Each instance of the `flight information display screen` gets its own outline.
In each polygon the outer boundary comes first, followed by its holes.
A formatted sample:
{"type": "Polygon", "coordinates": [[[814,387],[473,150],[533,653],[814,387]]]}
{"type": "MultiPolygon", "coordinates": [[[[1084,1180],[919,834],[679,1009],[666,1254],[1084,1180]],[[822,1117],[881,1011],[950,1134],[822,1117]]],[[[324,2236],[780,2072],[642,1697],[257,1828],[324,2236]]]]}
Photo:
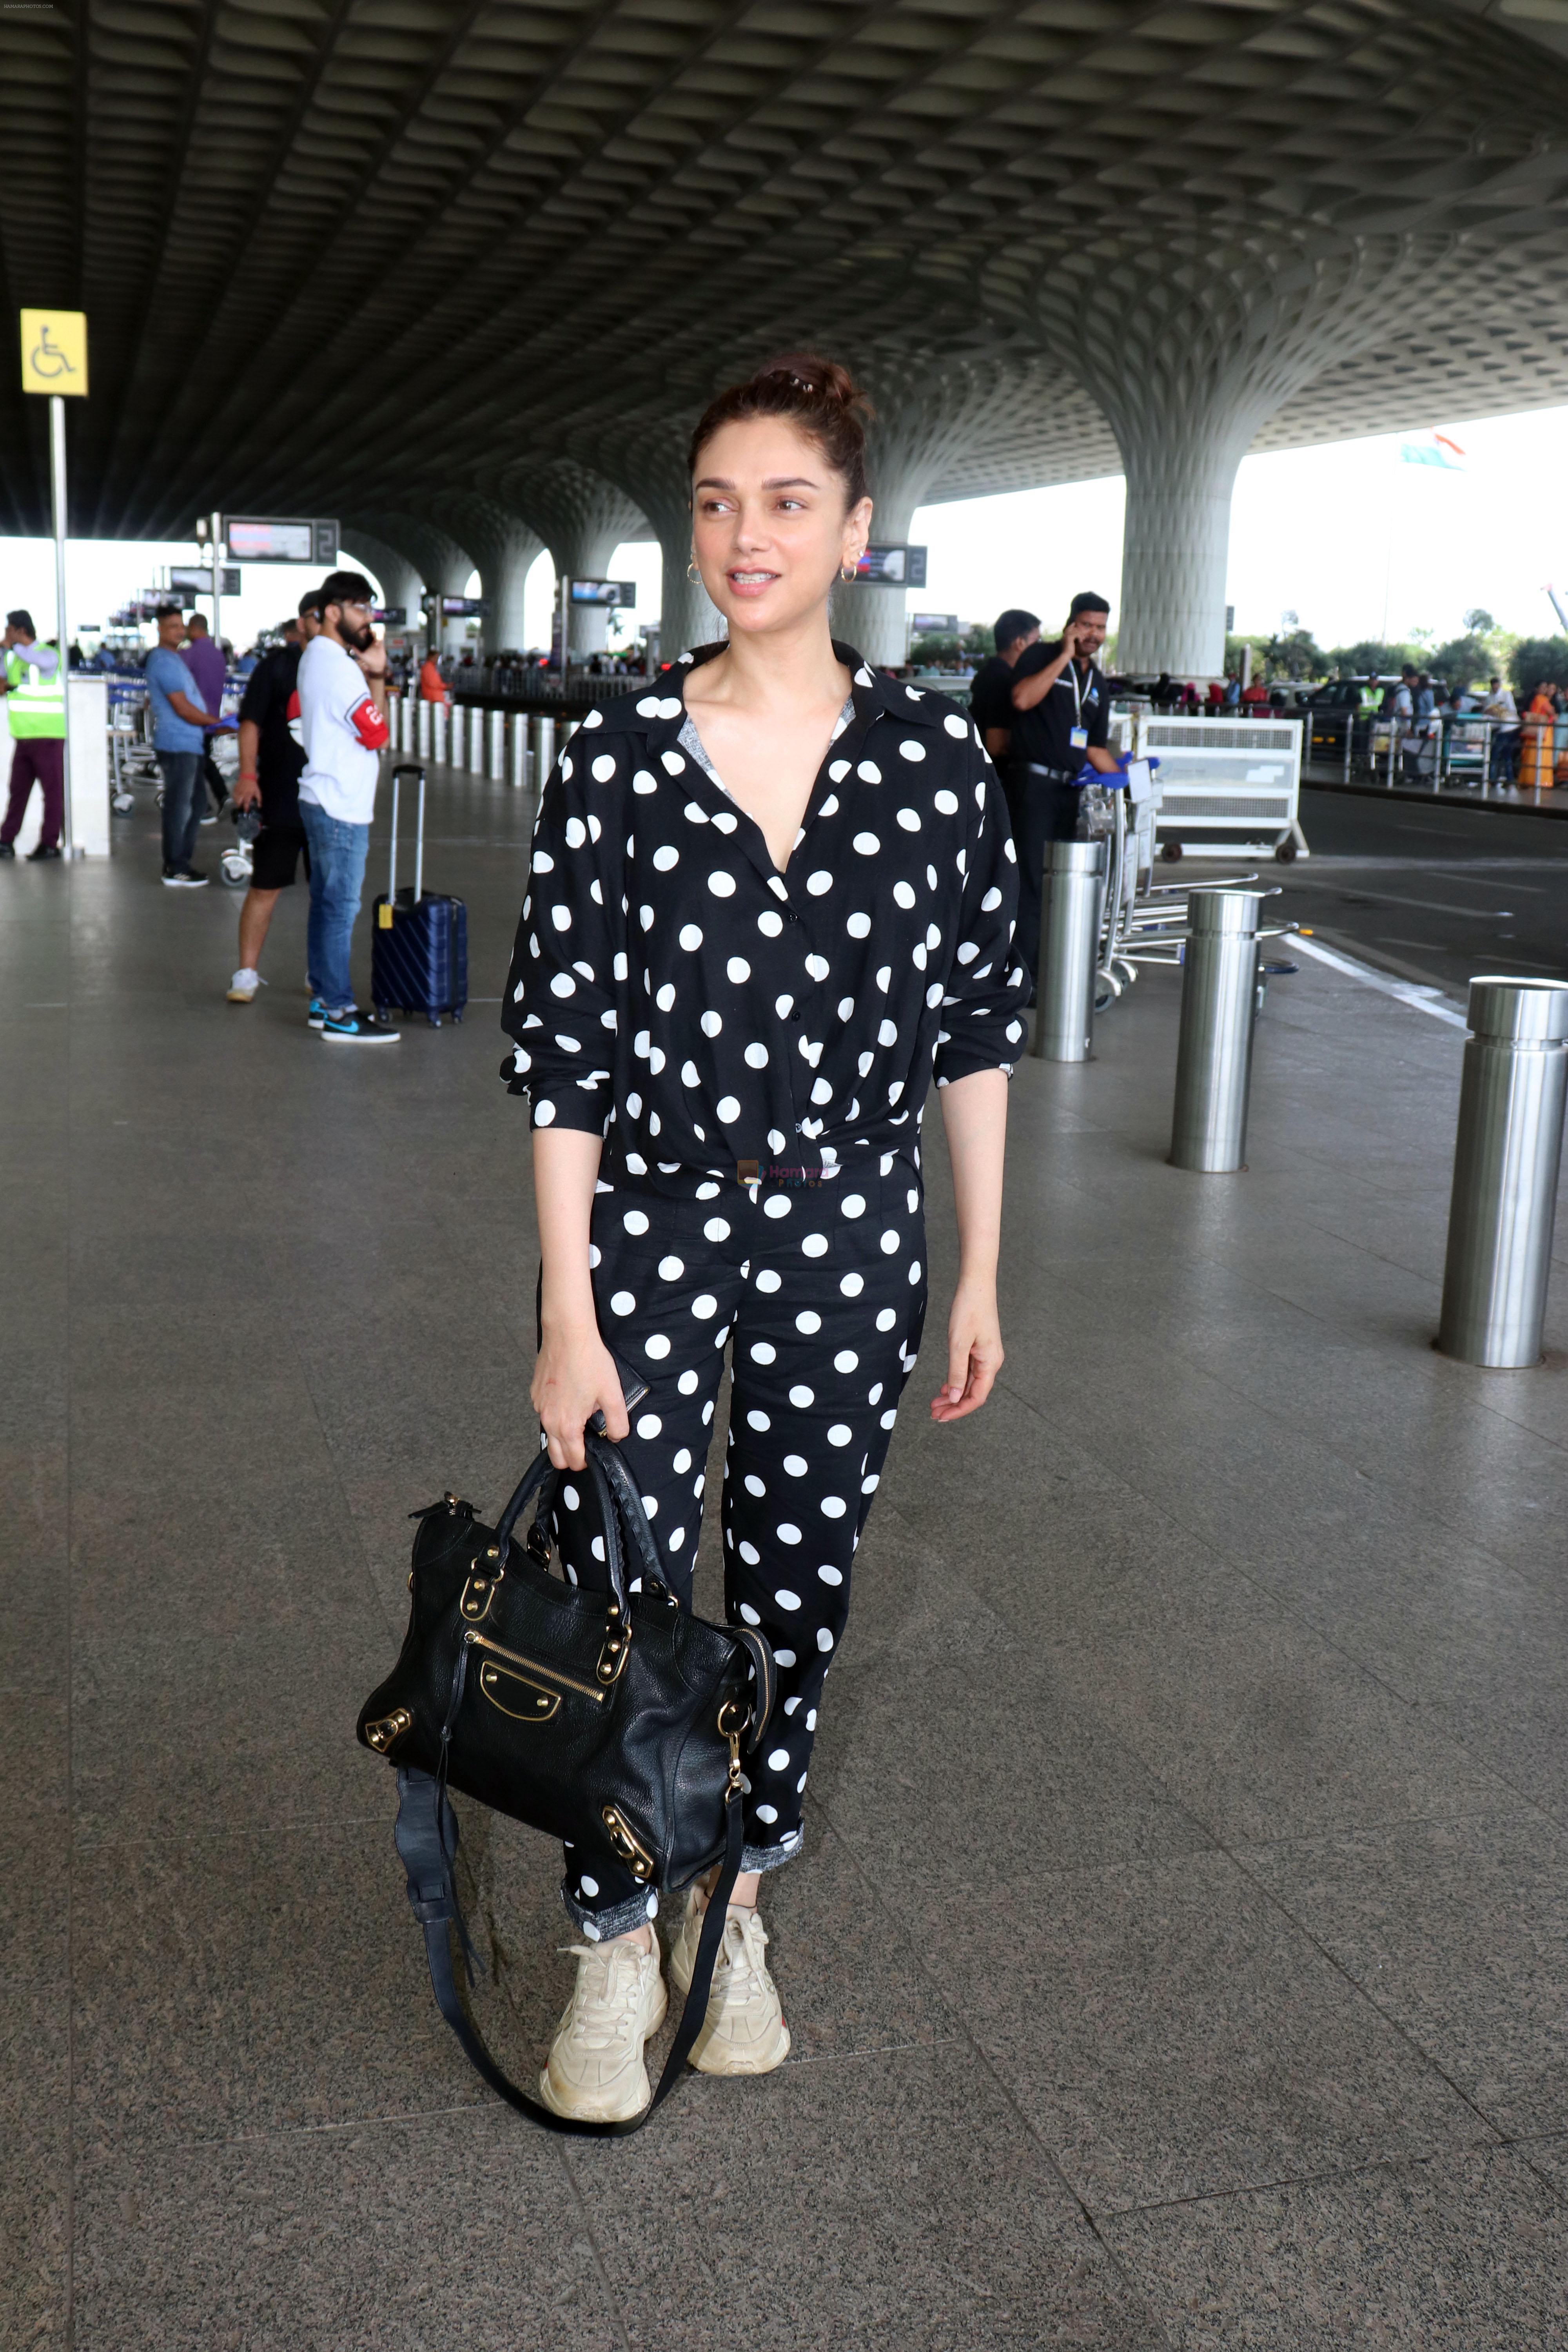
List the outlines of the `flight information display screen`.
{"type": "Polygon", "coordinates": [[[230,517],[226,519],[226,534],[230,556],[236,561],[311,563],[316,561],[311,520],[299,520],[230,517]]]}

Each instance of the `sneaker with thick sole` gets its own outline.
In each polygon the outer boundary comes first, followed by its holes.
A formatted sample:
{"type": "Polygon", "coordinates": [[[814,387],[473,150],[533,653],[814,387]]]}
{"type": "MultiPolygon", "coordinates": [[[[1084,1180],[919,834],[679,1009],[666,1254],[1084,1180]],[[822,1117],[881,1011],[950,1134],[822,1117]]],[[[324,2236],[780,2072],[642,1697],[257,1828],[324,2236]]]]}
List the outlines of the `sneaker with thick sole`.
{"type": "Polygon", "coordinates": [[[652,2095],[644,2056],[646,2043],[662,2024],[668,2002],[656,1947],[646,1954],[631,1942],[565,1947],[577,1958],[578,1970],[573,1995],[560,2021],[540,2083],[541,2099],[555,2114],[579,2121],[620,2121],[634,2118],[648,2105],[652,2095]]]}
{"type": "Polygon", "coordinates": [[[247,968],[236,970],[226,994],[228,1003],[246,1004],[252,1003],[259,988],[267,984],[256,970],[247,968]]]}
{"type": "Polygon", "coordinates": [[[207,887],[207,878],[188,867],[164,867],[162,877],[164,887],[191,888],[207,887]]]}
{"type": "Polygon", "coordinates": [[[324,1042],[335,1042],[357,1045],[383,1045],[400,1041],[400,1031],[376,1017],[356,1010],[351,1010],[340,1015],[323,1013],[320,1033],[324,1042]]]}
{"type": "Polygon", "coordinates": [[[28,855],[25,862],[44,862],[62,859],[62,850],[58,845],[39,843],[28,855]]]}
{"type": "MultiPolygon", "coordinates": [[[[783,2063],[791,2047],[791,2035],[783,2016],[781,1999],[764,1958],[769,1938],[754,1908],[734,1906],[728,1912],[717,1958],[705,2023],[693,2047],[689,2063],[700,2071],[715,2075],[754,2075],[769,2073],[783,2063]]],[[[693,1898],[668,1957],[669,1980],[683,1996],[689,1990],[704,1916],[693,1898]]]]}

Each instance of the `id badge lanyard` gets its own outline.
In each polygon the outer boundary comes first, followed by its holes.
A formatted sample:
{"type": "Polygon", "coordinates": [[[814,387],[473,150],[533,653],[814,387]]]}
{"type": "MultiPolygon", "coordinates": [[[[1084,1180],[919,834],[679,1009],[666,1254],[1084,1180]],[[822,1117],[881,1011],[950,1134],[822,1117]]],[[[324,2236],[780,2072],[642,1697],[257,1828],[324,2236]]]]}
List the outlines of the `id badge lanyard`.
{"type": "Polygon", "coordinates": [[[1079,751],[1086,751],[1089,741],[1088,730],[1083,722],[1082,688],[1075,659],[1069,657],[1066,673],[1071,681],[1075,700],[1075,723],[1069,733],[1069,741],[1072,748],[1079,751]]]}

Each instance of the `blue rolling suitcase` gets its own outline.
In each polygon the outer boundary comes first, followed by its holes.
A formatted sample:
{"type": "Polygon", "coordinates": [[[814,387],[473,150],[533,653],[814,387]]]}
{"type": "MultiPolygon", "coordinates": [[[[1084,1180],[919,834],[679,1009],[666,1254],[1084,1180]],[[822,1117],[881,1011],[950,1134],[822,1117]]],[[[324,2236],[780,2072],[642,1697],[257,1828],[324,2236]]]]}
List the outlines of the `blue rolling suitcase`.
{"type": "Polygon", "coordinates": [[[467,908],[462,900],[447,896],[424,893],[422,886],[426,779],[424,767],[406,763],[393,770],[392,835],[388,892],[374,900],[372,942],[372,999],[379,1015],[394,1008],[405,1014],[424,1013],[432,1026],[439,1026],[444,1013],[459,1022],[468,999],[467,908]],[[413,886],[398,890],[396,877],[400,778],[405,773],[418,776],[418,813],[413,886]]]}

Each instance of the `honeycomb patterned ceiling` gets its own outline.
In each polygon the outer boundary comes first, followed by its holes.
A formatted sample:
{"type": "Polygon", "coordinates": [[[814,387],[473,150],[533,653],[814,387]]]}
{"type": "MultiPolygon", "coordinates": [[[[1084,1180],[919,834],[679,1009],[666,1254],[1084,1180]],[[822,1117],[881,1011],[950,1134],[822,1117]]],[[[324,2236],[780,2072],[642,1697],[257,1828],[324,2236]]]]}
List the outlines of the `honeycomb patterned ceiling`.
{"type": "MultiPolygon", "coordinates": [[[[90,317],[93,397],[72,416],[74,531],[183,536],[199,511],[429,513],[462,498],[525,505],[529,478],[570,459],[653,516],[675,493],[680,431],[712,387],[773,349],[824,346],[863,373],[884,413],[884,442],[925,434],[927,496],[954,497],[1118,470],[1116,370],[1148,378],[1180,346],[1170,381],[1201,402],[1220,346],[1269,342],[1280,284],[1316,289],[1290,366],[1245,427],[1262,448],[1568,397],[1568,0],[79,0],[76,11],[0,11],[0,257],[10,303],[80,306],[90,317]]],[[[7,369],[0,397],[0,530],[41,530],[47,512],[43,403],[24,399],[7,369]]]]}

